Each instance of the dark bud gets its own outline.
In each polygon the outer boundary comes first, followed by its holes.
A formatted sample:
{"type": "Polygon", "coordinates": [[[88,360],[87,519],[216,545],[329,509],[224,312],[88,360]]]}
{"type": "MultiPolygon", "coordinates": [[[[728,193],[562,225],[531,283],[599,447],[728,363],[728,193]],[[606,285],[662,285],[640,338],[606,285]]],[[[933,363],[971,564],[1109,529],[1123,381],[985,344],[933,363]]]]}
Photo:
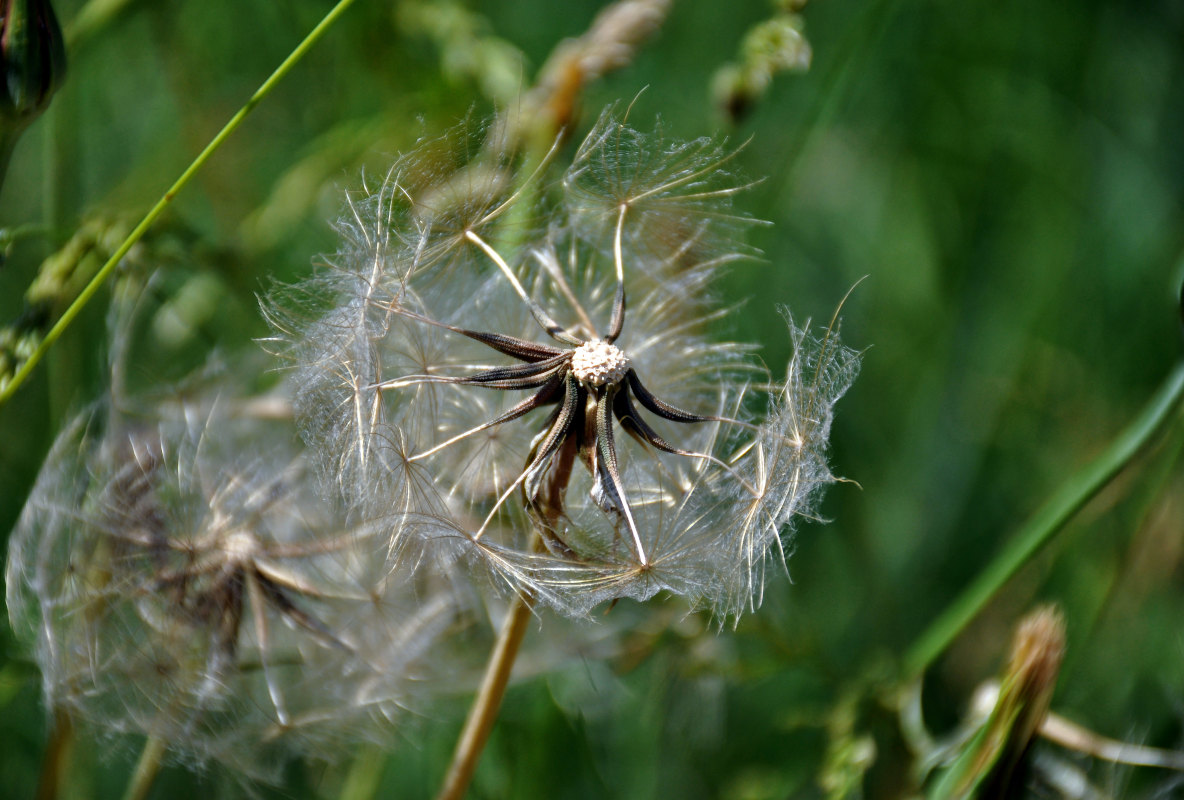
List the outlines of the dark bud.
{"type": "Polygon", "coordinates": [[[737,124],[747,117],[755,104],[757,92],[750,84],[749,77],[741,67],[735,64],[726,64],[717,71],[713,80],[712,89],[717,106],[722,109],[731,123],[737,124]]]}
{"type": "Polygon", "coordinates": [[[31,122],[47,107],[53,93],[62,82],[67,67],[63,35],[49,0],[0,0],[0,74],[4,78],[0,88],[0,122],[7,131],[18,131],[31,122]]]}

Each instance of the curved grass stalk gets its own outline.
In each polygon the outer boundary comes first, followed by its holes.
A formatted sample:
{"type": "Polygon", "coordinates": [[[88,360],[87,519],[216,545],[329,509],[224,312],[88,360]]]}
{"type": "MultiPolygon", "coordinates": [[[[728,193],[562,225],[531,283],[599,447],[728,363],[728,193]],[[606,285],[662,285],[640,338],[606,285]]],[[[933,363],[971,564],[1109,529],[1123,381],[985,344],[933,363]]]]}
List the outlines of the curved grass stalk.
{"type": "Polygon", "coordinates": [[[987,604],[1004,584],[1040,550],[1076,513],[1117,475],[1157,434],[1184,402],[1184,360],[1176,365],[1144,409],[1111,443],[1100,455],[1071,477],[1036,511],[995,558],[964,591],[928,628],[904,654],[902,677],[908,680],[920,676],[987,604]]]}
{"type": "Polygon", "coordinates": [[[291,70],[355,0],[340,0],[264,82],[201,152],[132,231],[57,321],[7,384],[0,387],[0,406],[7,402],[21,386],[48,351],[83,309],[122,259],[142,237],[178,194],[213,154],[238,127],[245,118],[291,70]]]}

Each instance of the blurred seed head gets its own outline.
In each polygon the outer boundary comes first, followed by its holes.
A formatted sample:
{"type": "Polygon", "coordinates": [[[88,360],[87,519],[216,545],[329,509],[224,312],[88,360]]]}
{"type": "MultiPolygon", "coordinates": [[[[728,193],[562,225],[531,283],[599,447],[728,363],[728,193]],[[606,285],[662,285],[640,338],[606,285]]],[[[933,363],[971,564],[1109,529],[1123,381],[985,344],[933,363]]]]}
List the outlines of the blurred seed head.
{"type": "Polygon", "coordinates": [[[796,517],[812,516],[822,488],[835,480],[824,458],[833,406],[855,377],[859,357],[840,345],[834,327],[816,336],[789,323],[793,355],[785,379],[773,381],[747,345],[719,340],[731,310],[718,304],[710,291],[724,266],[752,254],[740,239],[753,220],[732,207],[733,197],[749,185],[730,168],[734,153],[711,139],[679,142],[632,128],[609,111],[596,123],[557,182],[528,173],[491,130],[476,148],[454,146],[472,139],[470,127],[425,144],[399,160],[381,184],[349,198],[341,223],[342,247],[318,276],[267,301],[266,312],[276,332],[269,346],[290,359],[303,434],[321,460],[324,484],[360,518],[385,520],[395,563],[445,552],[494,584],[581,616],[601,602],[670,590],[727,615],[759,602],[767,556],[784,552],[783,539],[796,517]]]}
{"type": "Polygon", "coordinates": [[[742,120],[764,96],[776,75],[785,72],[804,72],[809,69],[812,59],[812,49],[804,34],[804,21],[797,12],[806,3],[802,2],[788,2],[773,16],[754,25],[745,35],[737,61],[725,64],[717,72],[713,80],[713,91],[717,103],[734,123],[742,120]]]}
{"type": "Polygon", "coordinates": [[[390,739],[392,720],[419,695],[418,680],[430,672],[424,658],[456,621],[455,602],[429,577],[390,573],[384,564],[385,531],[344,525],[313,489],[302,458],[293,451],[288,426],[233,413],[247,405],[206,399],[159,407],[155,415],[128,418],[102,404],[83,413],[62,432],[46,462],[10,542],[7,576],[8,607],[15,631],[33,644],[42,673],[47,704],[87,721],[101,734],[150,734],[162,739],[182,761],[223,763],[256,779],[275,779],[287,758],[300,754],[328,760],[362,739],[390,739]]]}
{"type": "Polygon", "coordinates": [[[604,7],[581,36],[559,42],[541,69],[535,87],[521,99],[521,112],[515,115],[518,121],[532,121],[553,133],[569,128],[576,117],[579,99],[585,87],[612,71],[620,69],[631,63],[639,49],[658,32],[668,15],[671,4],[670,0],[618,0],[604,7]]]}

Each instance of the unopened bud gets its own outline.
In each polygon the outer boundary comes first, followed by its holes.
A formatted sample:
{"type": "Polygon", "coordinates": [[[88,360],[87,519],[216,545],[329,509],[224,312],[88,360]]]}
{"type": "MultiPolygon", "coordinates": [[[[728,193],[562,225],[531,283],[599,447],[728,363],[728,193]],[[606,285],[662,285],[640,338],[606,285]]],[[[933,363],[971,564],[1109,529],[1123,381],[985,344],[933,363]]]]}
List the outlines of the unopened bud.
{"type": "Polygon", "coordinates": [[[1025,741],[1032,737],[1047,714],[1066,646],[1065,624],[1063,616],[1055,606],[1046,606],[1038,609],[1022,620],[1014,637],[1010,662],[1004,677],[1004,696],[1025,710],[1017,717],[1017,724],[1022,724],[1021,734],[1025,741]]]}
{"type": "Polygon", "coordinates": [[[1062,614],[1056,607],[1049,606],[1038,609],[1022,620],[1014,637],[1010,661],[989,703],[988,715],[974,735],[968,739],[954,762],[934,787],[929,797],[957,800],[1019,796],[1025,775],[1021,767],[1027,757],[1032,742],[1046,719],[1066,647],[1065,624],[1062,614]]]}
{"type": "Polygon", "coordinates": [[[62,32],[49,0],[0,0],[0,72],[4,81],[0,89],[0,124],[9,131],[18,131],[38,116],[47,106],[53,93],[62,81],[66,68],[66,59],[62,32]]]}

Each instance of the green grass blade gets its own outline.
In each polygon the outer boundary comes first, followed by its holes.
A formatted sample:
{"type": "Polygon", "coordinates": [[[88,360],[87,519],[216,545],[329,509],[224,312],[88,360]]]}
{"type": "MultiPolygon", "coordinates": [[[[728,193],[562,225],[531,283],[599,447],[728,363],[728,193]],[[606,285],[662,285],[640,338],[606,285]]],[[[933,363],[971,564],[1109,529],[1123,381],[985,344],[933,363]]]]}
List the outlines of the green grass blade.
{"type": "Polygon", "coordinates": [[[1092,498],[1134,458],[1139,451],[1153,439],[1163,425],[1180,406],[1184,393],[1184,361],[1176,365],[1143,411],[1114,440],[1102,454],[1071,477],[1043,504],[988,566],[966,589],[929,627],[904,655],[904,678],[914,678],[922,674],[987,604],[999,589],[1024,565],[1092,498]]]}

